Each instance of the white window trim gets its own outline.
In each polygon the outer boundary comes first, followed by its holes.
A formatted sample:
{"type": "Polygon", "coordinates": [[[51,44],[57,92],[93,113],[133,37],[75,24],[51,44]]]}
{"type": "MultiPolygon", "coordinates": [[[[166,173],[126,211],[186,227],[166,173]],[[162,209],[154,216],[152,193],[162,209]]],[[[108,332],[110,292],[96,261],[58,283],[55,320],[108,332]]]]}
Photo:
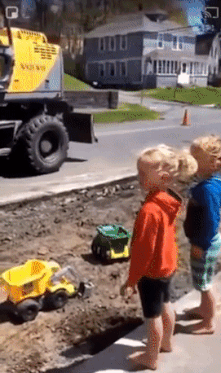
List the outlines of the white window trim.
{"type": "Polygon", "coordinates": [[[99,78],[105,77],[105,67],[105,63],[99,62],[98,67],[99,65],[99,78]],[[103,68],[104,74],[102,77],[101,74],[101,65],[103,65],[103,68]]]}
{"type": "Polygon", "coordinates": [[[114,36],[109,36],[109,51],[116,51],[116,37],[114,36]],[[114,47],[112,50],[111,45],[111,41],[112,37],[114,41],[114,47]]]}
{"type": "Polygon", "coordinates": [[[119,61],[120,65],[120,76],[122,77],[126,77],[128,75],[127,62],[128,61],[119,61]],[[125,65],[125,75],[122,75],[122,63],[126,64],[125,65]]]}
{"type": "Polygon", "coordinates": [[[165,60],[159,59],[157,60],[156,61],[156,73],[154,74],[159,75],[169,75],[173,76],[176,75],[175,70],[175,60],[167,59],[165,61],[165,72],[163,72],[163,61],[165,60]],[[161,61],[161,73],[159,73],[159,61],[161,61]],[[167,72],[167,64],[169,60],[169,72],[167,72]],[[171,71],[172,61],[173,63],[173,72],[171,72],[171,71]]]}
{"type": "Polygon", "coordinates": [[[158,33],[157,42],[157,48],[159,49],[163,49],[164,47],[164,33],[158,33]],[[162,41],[162,47],[159,46],[159,42],[162,41]],[[160,40],[160,36],[162,35],[162,40],[160,40]]]}
{"type": "Polygon", "coordinates": [[[111,61],[112,62],[109,62],[109,66],[108,71],[109,75],[108,73],[109,77],[116,77],[116,61],[111,61]],[[111,68],[110,64],[111,65],[112,63],[114,66],[114,75],[112,75],[110,74],[111,68]]]}
{"type": "MultiPolygon", "coordinates": [[[[175,62],[177,62],[177,67],[179,70],[179,61],[173,60],[172,59],[170,60],[168,59],[164,61],[166,61],[165,70],[165,74],[163,71],[163,59],[156,59],[156,73],[153,74],[160,75],[170,75],[172,76],[177,75],[175,71],[175,62]],[[159,73],[159,61],[161,61],[161,73],[159,73]],[[167,73],[167,63],[169,60],[169,73],[167,73]],[[172,63],[173,61],[173,72],[171,72],[172,63]]],[[[208,64],[200,62],[192,61],[192,69],[192,73],[190,73],[190,64],[191,62],[185,62],[186,64],[186,70],[187,74],[192,75],[190,76],[197,75],[208,75],[208,64]],[[196,71],[201,71],[201,73],[196,71]],[[201,68],[202,70],[202,71],[200,70],[201,68]]],[[[153,63],[154,65],[154,61],[153,59],[153,63]]],[[[213,67],[212,70],[213,72],[213,67]]]]}
{"type": "Polygon", "coordinates": [[[128,44],[128,39],[127,35],[120,35],[120,50],[127,50],[128,44]],[[122,40],[124,36],[125,38],[125,48],[122,47],[122,40]]]}
{"type": "Polygon", "coordinates": [[[99,50],[100,52],[104,52],[106,48],[105,41],[105,37],[101,37],[100,39],[99,37],[99,50]],[[103,39],[103,44],[104,48],[105,49],[101,50],[101,39],[103,39]]]}
{"type": "Polygon", "coordinates": [[[172,50],[177,50],[178,48],[178,36],[176,35],[172,35],[172,50]],[[176,37],[177,41],[176,39],[176,48],[173,47],[173,37],[176,37]]]}
{"type": "Polygon", "coordinates": [[[189,75],[193,75],[194,73],[194,68],[193,63],[191,60],[189,63],[189,75]],[[192,72],[191,69],[191,65],[192,67],[192,72]]]}

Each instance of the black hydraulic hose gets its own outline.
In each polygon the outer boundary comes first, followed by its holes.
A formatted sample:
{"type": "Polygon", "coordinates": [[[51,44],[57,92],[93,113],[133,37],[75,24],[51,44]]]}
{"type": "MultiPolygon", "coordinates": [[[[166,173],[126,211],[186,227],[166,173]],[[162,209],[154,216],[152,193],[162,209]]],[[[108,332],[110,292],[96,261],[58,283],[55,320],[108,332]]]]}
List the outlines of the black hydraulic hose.
{"type": "Polygon", "coordinates": [[[5,7],[2,1],[3,0],[0,0],[0,8],[1,8],[3,12],[4,20],[7,31],[9,41],[9,45],[12,46],[13,44],[12,34],[11,31],[9,23],[9,21],[6,16],[5,9],[5,7]]]}

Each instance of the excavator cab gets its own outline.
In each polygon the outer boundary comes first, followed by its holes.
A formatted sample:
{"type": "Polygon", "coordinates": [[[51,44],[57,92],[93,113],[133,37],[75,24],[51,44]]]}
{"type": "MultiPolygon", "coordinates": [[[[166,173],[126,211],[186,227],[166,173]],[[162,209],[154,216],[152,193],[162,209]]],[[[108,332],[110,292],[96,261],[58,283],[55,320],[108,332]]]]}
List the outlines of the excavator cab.
{"type": "Polygon", "coordinates": [[[1,0],[0,3],[0,35],[4,36],[7,40],[7,44],[3,44],[1,40],[0,41],[0,97],[1,101],[2,101],[7,90],[10,84],[13,71],[14,61],[14,55],[12,41],[11,33],[8,20],[6,17],[4,3],[3,5],[1,0]]]}
{"type": "Polygon", "coordinates": [[[9,84],[10,84],[12,75],[14,62],[13,55],[13,51],[11,47],[9,46],[4,46],[0,44],[0,95],[2,91],[3,92],[7,91],[9,84]]]}

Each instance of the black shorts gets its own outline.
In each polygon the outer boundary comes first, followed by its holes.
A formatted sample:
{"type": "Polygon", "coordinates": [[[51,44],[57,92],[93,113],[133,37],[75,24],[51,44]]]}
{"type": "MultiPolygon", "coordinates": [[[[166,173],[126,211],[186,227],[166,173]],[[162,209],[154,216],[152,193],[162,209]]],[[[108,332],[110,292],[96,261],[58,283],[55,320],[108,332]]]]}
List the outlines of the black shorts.
{"type": "Polygon", "coordinates": [[[163,303],[166,303],[170,301],[170,285],[172,276],[164,279],[155,279],[144,277],[141,278],[138,283],[138,288],[142,304],[143,312],[145,318],[151,318],[156,317],[161,315],[163,306],[163,303]]]}

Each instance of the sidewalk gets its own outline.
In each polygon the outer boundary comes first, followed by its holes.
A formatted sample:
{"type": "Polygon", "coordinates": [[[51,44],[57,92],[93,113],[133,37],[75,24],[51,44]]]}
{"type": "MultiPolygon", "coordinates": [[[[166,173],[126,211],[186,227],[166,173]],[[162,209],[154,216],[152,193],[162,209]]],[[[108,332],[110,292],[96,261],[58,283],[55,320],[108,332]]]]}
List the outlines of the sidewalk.
{"type": "MultiPolygon", "coordinates": [[[[155,372],[160,373],[219,373],[221,368],[221,355],[220,351],[221,333],[221,312],[220,308],[221,294],[221,272],[215,277],[215,288],[218,299],[218,323],[216,332],[212,335],[195,335],[179,333],[175,334],[174,339],[174,350],[170,353],[160,353],[159,367],[155,372]]],[[[82,373],[130,373],[130,368],[126,359],[127,355],[132,353],[138,347],[145,346],[141,341],[145,336],[145,326],[144,324],[123,338],[117,341],[112,345],[75,368],[68,368],[65,373],[76,373],[80,371],[82,373]]],[[[192,307],[198,304],[200,297],[199,293],[195,290],[174,303],[174,307],[179,315],[186,308],[192,307]]],[[[177,321],[177,323],[184,326],[191,323],[195,323],[200,321],[177,321]]],[[[151,372],[151,370],[141,370],[138,372],[151,372]]]]}
{"type": "MultiPolygon", "coordinates": [[[[141,98],[136,92],[129,92],[119,91],[119,98],[118,105],[122,104],[123,103],[138,104],[147,108],[151,110],[153,110],[157,111],[161,113],[164,113],[170,110],[175,106],[183,107],[186,106],[191,106],[188,104],[180,102],[168,101],[161,100],[150,97],[145,97],[141,98]]],[[[91,114],[104,111],[111,111],[114,109],[104,108],[106,107],[100,108],[96,108],[87,106],[89,107],[85,108],[75,108],[74,111],[77,112],[91,113],[91,114]]]]}

